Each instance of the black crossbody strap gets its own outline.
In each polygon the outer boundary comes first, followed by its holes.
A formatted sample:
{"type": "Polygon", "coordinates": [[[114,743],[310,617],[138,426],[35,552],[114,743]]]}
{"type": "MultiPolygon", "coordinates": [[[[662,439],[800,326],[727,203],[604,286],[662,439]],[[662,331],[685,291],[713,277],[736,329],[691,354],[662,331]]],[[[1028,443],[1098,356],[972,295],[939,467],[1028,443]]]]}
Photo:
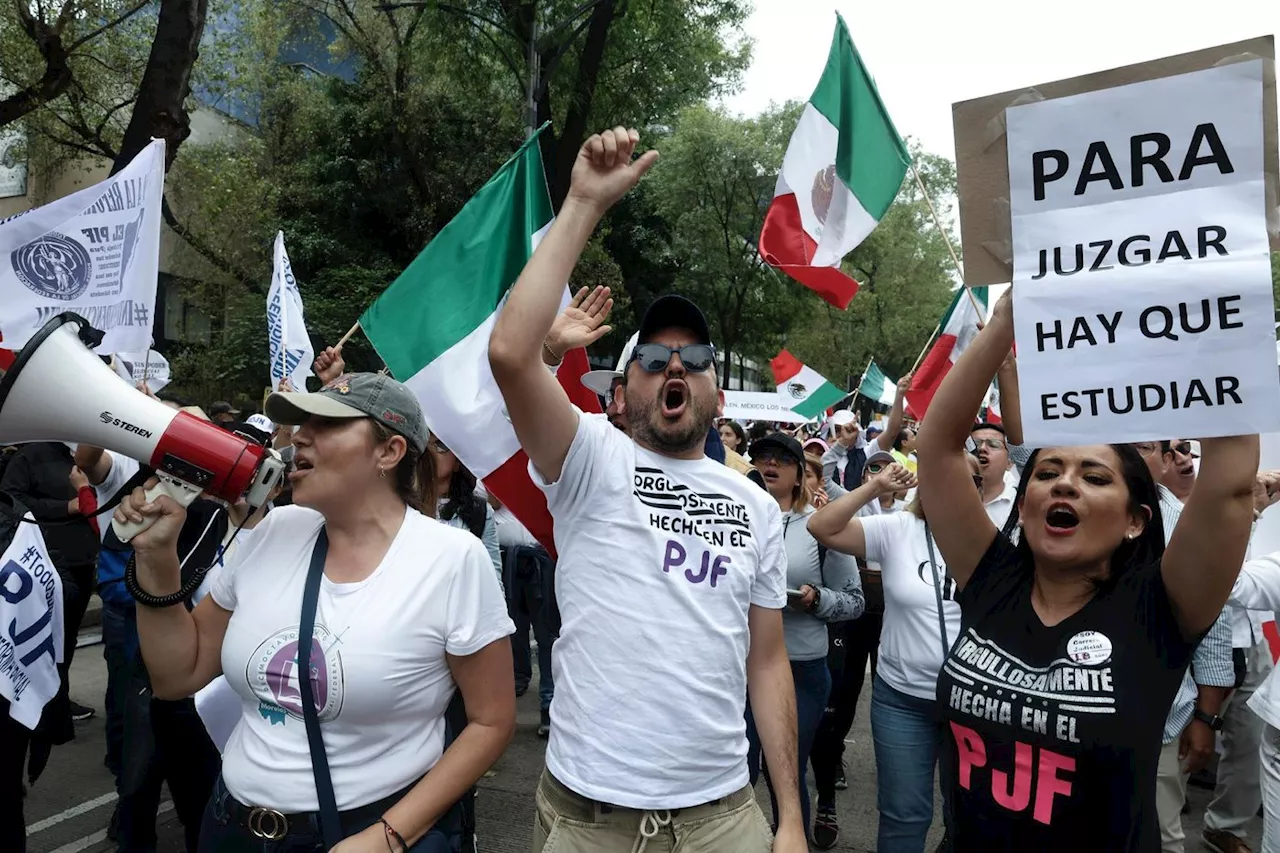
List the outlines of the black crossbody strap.
{"type": "Polygon", "coordinates": [[[940,575],[933,539],[927,521],[925,527],[925,536],[933,578],[933,584],[935,589],[940,636],[943,654],[942,659],[945,663],[951,647],[947,635],[942,588],[946,578],[940,575]]]}
{"type": "Polygon", "coordinates": [[[327,850],[341,842],[342,835],[337,806],[326,753],[322,737],[311,677],[312,647],[320,584],[327,556],[328,542],[326,530],[321,526],[312,554],[303,596],[298,642],[299,685],[310,754],[317,792],[321,827],[327,850]]]}

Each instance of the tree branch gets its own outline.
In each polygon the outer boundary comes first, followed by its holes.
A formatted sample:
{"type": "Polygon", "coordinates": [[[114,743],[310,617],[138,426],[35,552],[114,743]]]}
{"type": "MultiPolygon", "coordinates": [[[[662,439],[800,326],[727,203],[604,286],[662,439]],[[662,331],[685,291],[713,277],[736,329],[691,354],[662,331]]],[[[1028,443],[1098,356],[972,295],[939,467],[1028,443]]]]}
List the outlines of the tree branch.
{"type": "Polygon", "coordinates": [[[162,198],[162,216],[171,229],[207,261],[221,271],[231,276],[254,293],[266,296],[265,291],[257,279],[235,263],[225,258],[208,243],[178,219],[169,203],[167,193],[162,198]]]}
{"type": "MultiPolygon", "coordinates": [[[[67,48],[67,52],[71,53],[84,44],[127,20],[149,5],[151,0],[144,0],[125,13],[74,42],[67,48]]],[[[74,5],[67,2],[67,6],[74,5]]]]}

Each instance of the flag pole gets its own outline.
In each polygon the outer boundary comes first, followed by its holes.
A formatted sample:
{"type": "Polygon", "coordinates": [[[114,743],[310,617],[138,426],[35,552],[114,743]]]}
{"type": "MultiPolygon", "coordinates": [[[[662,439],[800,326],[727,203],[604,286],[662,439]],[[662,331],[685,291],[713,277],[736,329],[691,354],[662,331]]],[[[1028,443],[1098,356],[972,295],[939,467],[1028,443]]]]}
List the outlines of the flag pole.
{"type": "Polygon", "coordinates": [[[946,230],[943,226],[914,162],[910,162],[910,169],[917,185],[927,205],[936,228],[941,235],[948,250],[956,270],[961,279],[961,286],[964,287],[971,303],[978,315],[980,324],[985,321],[985,310],[977,301],[971,289],[963,285],[964,274],[962,265],[946,230]]]}
{"type": "Polygon", "coordinates": [[[361,328],[358,320],[341,338],[334,347],[334,349],[340,350],[347,341],[361,328]]]}
{"type": "Polygon", "coordinates": [[[869,360],[867,364],[859,378],[859,381],[853,390],[852,395],[855,399],[860,393],[860,386],[865,379],[870,367],[874,360],[874,355],[869,360]]]}
{"type": "Polygon", "coordinates": [[[938,323],[929,337],[925,345],[920,352],[909,373],[914,373],[924,358],[937,336],[941,329],[941,322],[938,323]]]}

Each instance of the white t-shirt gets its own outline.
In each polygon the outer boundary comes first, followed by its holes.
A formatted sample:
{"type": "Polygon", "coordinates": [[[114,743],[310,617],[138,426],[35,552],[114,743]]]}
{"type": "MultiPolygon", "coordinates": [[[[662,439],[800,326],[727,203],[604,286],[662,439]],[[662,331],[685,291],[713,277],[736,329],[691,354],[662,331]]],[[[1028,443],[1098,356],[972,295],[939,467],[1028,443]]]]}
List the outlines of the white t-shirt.
{"type": "MultiPolygon", "coordinates": [[[[378,568],[362,582],[339,584],[321,580],[314,637],[321,653],[312,682],[339,810],[370,804],[413,783],[434,765],[444,750],[444,711],[456,689],[445,655],[467,656],[515,631],[485,549],[475,537],[407,509],[402,526],[378,568]]],[[[291,813],[318,809],[296,671],[297,637],[305,579],[323,517],[311,510],[290,505],[270,512],[221,572],[211,593],[215,603],[233,612],[223,642],[221,659],[225,677],[242,700],[242,717],[228,741],[223,758],[223,775],[229,792],[241,802],[291,813]]]]}
{"type": "MultiPolygon", "coordinates": [[[[944,657],[938,617],[937,593],[925,538],[925,522],[906,511],[861,518],[866,546],[866,560],[880,564],[885,606],[877,673],[890,687],[915,697],[932,700],[935,696],[938,676],[944,657]]],[[[948,647],[960,635],[961,608],[955,601],[955,583],[947,576],[942,554],[934,542],[934,552],[938,561],[938,573],[943,579],[944,612],[948,647]]]]}
{"type": "MultiPolygon", "coordinates": [[[[110,469],[101,484],[93,486],[99,508],[105,505],[141,468],[137,460],[110,450],[105,450],[111,461],[110,469]]],[[[100,537],[105,541],[106,534],[111,525],[112,513],[104,513],[98,517],[100,537]]]]}
{"type": "Polygon", "coordinates": [[[786,566],[780,510],[772,497],[740,474],[708,458],[675,459],[643,449],[601,417],[581,416],[558,483],[548,484],[531,465],[531,476],[547,494],[559,554],[555,584],[563,628],[552,652],[555,686],[553,724],[546,758],[548,770],[569,789],[592,799],[636,809],[675,809],[706,803],[741,789],[748,783],[744,715],[749,606],[781,609],[785,604],[786,566]]]}

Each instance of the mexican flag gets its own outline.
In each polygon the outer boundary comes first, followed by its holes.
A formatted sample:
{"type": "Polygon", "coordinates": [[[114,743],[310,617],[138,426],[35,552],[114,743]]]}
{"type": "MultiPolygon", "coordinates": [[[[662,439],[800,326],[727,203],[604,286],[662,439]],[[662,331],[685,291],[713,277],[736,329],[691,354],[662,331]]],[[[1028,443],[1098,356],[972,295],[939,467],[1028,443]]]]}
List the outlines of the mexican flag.
{"type": "MultiPolygon", "coordinates": [[[[433,435],[446,444],[498,500],[505,504],[546,548],[552,549],[552,524],[544,498],[528,476],[528,460],[519,445],[488,362],[489,337],[509,291],[554,218],[536,133],[477,193],[359,319],[361,327],[393,375],[416,394],[433,435]]],[[[585,411],[600,412],[599,399],[578,381],[589,366],[584,349],[567,353],[557,374],[571,401],[585,411]]]]}
{"type": "Polygon", "coordinates": [[[895,401],[897,386],[896,381],[889,379],[872,359],[859,385],[858,393],[882,405],[892,407],[895,401]]]}
{"type": "Polygon", "coordinates": [[[829,382],[814,370],[806,366],[794,356],[784,349],[770,361],[779,394],[783,399],[783,405],[800,415],[810,419],[820,416],[825,410],[845,397],[847,393],[829,382]]]}
{"type": "Polygon", "coordinates": [[[793,132],[758,242],[763,259],[843,310],[857,292],[857,282],[840,271],[840,261],[871,233],[896,197],[910,162],[906,145],[895,129],[869,73],[859,57],[842,18],[838,17],[826,67],[793,132]]]}
{"type": "Polygon", "coordinates": [[[968,345],[977,334],[980,320],[985,320],[987,300],[987,286],[970,288],[973,299],[962,286],[956,290],[951,303],[939,324],[938,336],[914,374],[911,387],[906,396],[906,401],[917,420],[924,418],[928,407],[943,379],[968,345]],[[975,306],[975,302],[983,309],[981,318],[975,306]]]}

